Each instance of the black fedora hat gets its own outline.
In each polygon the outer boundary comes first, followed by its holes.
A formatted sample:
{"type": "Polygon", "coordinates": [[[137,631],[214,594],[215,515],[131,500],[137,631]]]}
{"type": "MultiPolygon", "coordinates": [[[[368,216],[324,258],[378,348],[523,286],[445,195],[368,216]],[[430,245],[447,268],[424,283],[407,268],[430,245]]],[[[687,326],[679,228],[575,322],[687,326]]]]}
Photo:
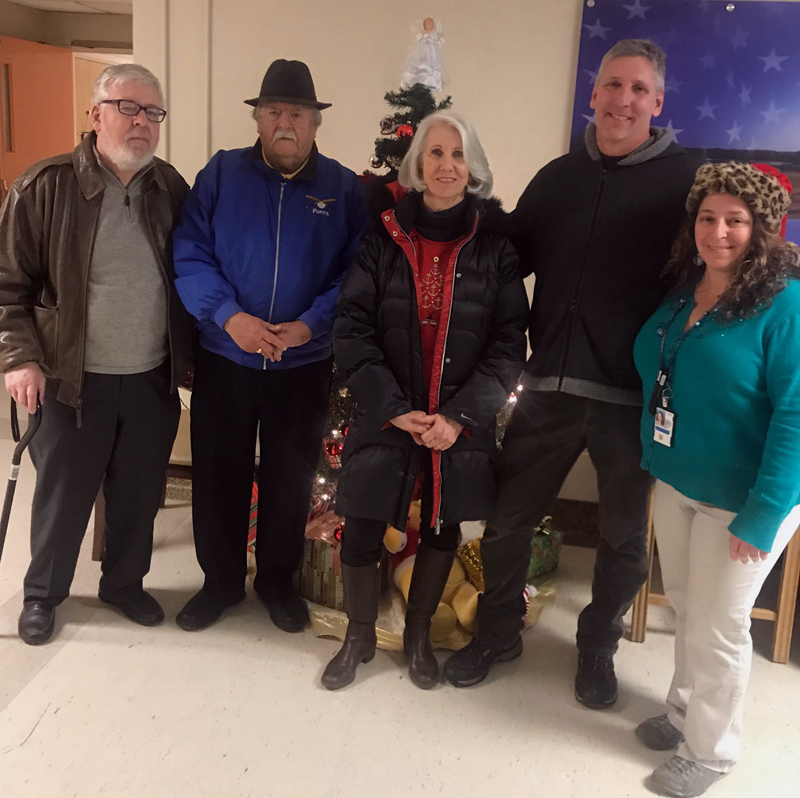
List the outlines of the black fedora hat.
{"type": "Polygon", "coordinates": [[[278,59],[270,65],[263,79],[259,97],[243,101],[248,105],[256,106],[261,102],[275,101],[314,107],[320,110],[330,107],[331,103],[322,103],[317,101],[315,90],[310,71],[307,65],[301,61],[278,59]]]}

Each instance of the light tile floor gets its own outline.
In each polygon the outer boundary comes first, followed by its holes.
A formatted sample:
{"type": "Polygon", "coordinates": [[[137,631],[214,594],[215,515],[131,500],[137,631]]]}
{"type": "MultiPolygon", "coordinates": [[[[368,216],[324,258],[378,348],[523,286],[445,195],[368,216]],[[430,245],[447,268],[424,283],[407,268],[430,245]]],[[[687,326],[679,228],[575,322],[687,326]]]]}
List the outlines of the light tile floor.
{"type": "MultiPolygon", "coordinates": [[[[576,658],[573,643],[576,615],[587,600],[593,555],[586,549],[566,548],[560,570],[556,603],[546,609],[538,626],[526,632],[524,656],[499,668],[480,688],[458,691],[443,685],[429,693],[416,689],[406,677],[401,655],[380,652],[351,688],[331,694],[319,686],[320,671],[338,646],[334,641],[278,632],[252,594],[218,625],[190,635],[175,627],[173,617],[202,579],[193,554],[189,507],[172,501],[158,516],[153,567],[147,583],[166,610],[168,621],[158,629],[139,628],[97,599],[98,565],[91,562],[88,535],[71,596],[58,610],[57,637],[44,648],[27,647],[16,636],[21,581],[27,562],[27,534],[33,473],[27,460],[20,481],[0,575],[0,794],[6,798],[135,798],[398,797],[412,796],[546,798],[647,796],[646,777],[667,755],[645,750],[632,735],[637,722],[659,712],[670,676],[672,640],[667,609],[652,608],[646,644],[623,643],[617,659],[622,695],[613,709],[595,713],[576,704],[571,685],[576,658]]],[[[747,710],[746,754],[737,770],[708,793],[716,798],[800,795],[800,645],[796,641],[791,664],[782,667],[767,661],[771,625],[756,621],[757,653],[747,710]]],[[[11,442],[0,440],[0,463],[10,461],[11,442]]]]}

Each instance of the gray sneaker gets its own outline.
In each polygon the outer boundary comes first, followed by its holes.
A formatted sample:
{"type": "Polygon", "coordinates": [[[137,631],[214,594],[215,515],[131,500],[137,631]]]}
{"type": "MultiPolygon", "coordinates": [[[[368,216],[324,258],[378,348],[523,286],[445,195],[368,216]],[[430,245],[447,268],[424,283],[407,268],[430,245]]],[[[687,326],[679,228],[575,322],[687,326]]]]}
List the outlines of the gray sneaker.
{"type": "Polygon", "coordinates": [[[684,736],[669,720],[667,715],[663,714],[644,721],[635,730],[636,736],[649,748],[655,750],[671,750],[676,748],[685,740],[684,736]]]}
{"type": "Polygon", "coordinates": [[[710,786],[727,773],[713,770],[695,762],[676,755],[666,763],[655,770],[650,778],[656,787],[668,795],[678,798],[693,798],[704,794],[710,786]]]}

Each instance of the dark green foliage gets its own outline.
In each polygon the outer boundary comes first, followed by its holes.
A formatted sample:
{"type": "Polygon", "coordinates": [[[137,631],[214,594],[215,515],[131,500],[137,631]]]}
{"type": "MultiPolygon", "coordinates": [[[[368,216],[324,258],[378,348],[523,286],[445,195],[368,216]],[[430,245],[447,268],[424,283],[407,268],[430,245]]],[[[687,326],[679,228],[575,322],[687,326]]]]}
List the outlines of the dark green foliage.
{"type": "Polygon", "coordinates": [[[411,144],[413,136],[399,137],[396,131],[401,125],[410,125],[415,133],[423,118],[434,111],[448,109],[452,104],[450,95],[437,104],[431,89],[423,84],[418,83],[410,88],[387,93],[384,98],[391,108],[397,109],[390,117],[393,121],[394,133],[377,138],[375,142],[375,157],[380,164],[373,163],[374,167],[385,166],[389,168],[389,173],[394,176],[411,144]]]}

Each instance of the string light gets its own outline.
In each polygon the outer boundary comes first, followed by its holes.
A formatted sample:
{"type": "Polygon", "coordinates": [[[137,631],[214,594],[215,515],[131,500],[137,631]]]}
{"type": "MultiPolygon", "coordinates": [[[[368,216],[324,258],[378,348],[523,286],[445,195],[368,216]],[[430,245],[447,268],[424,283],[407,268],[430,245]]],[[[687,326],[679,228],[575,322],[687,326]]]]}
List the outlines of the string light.
{"type": "Polygon", "coordinates": [[[325,480],[324,477],[319,477],[318,480],[318,484],[322,485],[325,484],[325,480]]]}

